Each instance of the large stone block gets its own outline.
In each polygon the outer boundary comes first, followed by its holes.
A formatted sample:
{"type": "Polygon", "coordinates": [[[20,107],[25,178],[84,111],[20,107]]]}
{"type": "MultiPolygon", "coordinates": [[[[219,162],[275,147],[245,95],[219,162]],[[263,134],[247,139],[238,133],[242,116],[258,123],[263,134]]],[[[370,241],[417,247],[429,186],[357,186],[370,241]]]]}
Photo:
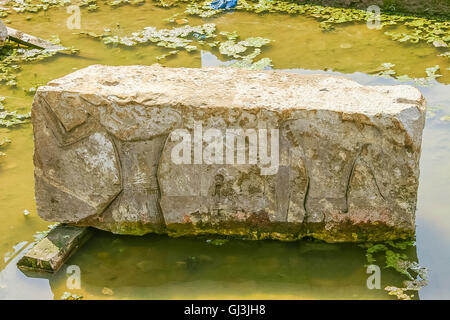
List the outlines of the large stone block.
{"type": "Polygon", "coordinates": [[[95,65],[50,82],[38,90],[33,105],[32,114],[35,142],[36,199],[39,215],[46,220],[89,226],[124,234],[167,233],[175,236],[211,233],[257,239],[293,240],[309,236],[332,242],[397,239],[414,236],[421,141],[425,118],[425,101],[420,92],[411,86],[362,86],[345,78],[317,75],[300,75],[270,71],[250,71],[227,68],[190,69],[140,66],[112,67],[95,65]]]}

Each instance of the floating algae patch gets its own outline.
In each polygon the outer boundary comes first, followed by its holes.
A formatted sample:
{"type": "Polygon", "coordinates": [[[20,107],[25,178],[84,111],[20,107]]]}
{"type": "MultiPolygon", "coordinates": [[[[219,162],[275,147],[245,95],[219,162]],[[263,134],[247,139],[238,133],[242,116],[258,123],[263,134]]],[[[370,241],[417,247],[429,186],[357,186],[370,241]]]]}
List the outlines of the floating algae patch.
{"type": "Polygon", "coordinates": [[[386,269],[390,268],[409,279],[403,281],[403,287],[387,286],[385,288],[389,295],[393,295],[402,300],[409,300],[414,297],[414,292],[418,292],[428,284],[428,272],[427,268],[421,267],[417,261],[411,261],[406,251],[410,247],[414,247],[414,241],[388,241],[376,244],[368,243],[360,245],[362,247],[366,249],[366,256],[368,264],[374,264],[378,262],[375,256],[384,259],[386,269]]]}
{"type": "MultiPolygon", "coordinates": [[[[97,0],[10,0],[6,3],[2,5],[5,7],[0,10],[0,17],[3,18],[8,16],[12,12],[28,14],[32,13],[36,13],[49,10],[49,9],[56,8],[66,7],[71,5],[75,5],[84,8],[89,12],[97,11],[99,8],[97,0]]],[[[113,0],[109,1],[101,1],[109,6],[114,7],[125,5],[132,5],[136,6],[141,5],[146,2],[144,0],[113,0]]],[[[27,16],[28,20],[32,17],[28,17],[27,16]]]]}
{"type": "Polygon", "coordinates": [[[82,34],[99,39],[106,45],[112,45],[135,46],[139,44],[152,43],[158,46],[173,49],[184,49],[189,52],[197,49],[197,47],[191,44],[198,38],[207,39],[215,37],[215,24],[205,24],[200,26],[185,26],[177,28],[167,29],[158,29],[155,27],[147,27],[143,30],[139,32],[135,32],[127,36],[121,36],[115,35],[109,32],[100,35],[90,32],[79,32],[82,34]]]}
{"type": "Polygon", "coordinates": [[[241,68],[245,69],[256,70],[263,70],[270,69],[272,66],[272,60],[269,58],[263,58],[255,62],[252,60],[244,58],[243,60],[235,62],[229,65],[229,67],[241,68]]]}
{"type": "Polygon", "coordinates": [[[438,65],[426,68],[425,71],[426,77],[417,78],[412,78],[408,75],[397,75],[397,72],[394,70],[395,64],[391,63],[383,63],[375,70],[372,73],[378,76],[386,78],[392,78],[401,81],[408,82],[414,82],[415,85],[424,87],[432,85],[433,81],[442,76],[442,75],[437,73],[440,71],[440,66],[438,65]]]}
{"type": "Polygon", "coordinates": [[[450,21],[441,21],[416,17],[396,16],[387,16],[386,18],[392,19],[390,25],[396,25],[401,22],[403,27],[407,27],[402,30],[390,31],[386,31],[385,34],[389,36],[393,40],[401,42],[417,43],[421,41],[424,41],[431,44],[436,47],[448,47],[450,43],[450,21]]]}
{"type": "Polygon", "coordinates": [[[211,8],[210,3],[210,1],[205,1],[201,3],[196,3],[194,2],[190,4],[188,4],[184,12],[189,15],[197,16],[203,18],[208,18],[219,15],[223,12],[227,11],[222,9],[216,10],[211,8]]]}
{"type": "MultiPolygon", "coordinates": [[[[257,13],[283,13],[309,16],[318,20],[320,28],[326,31],[333,30],[336,26],[352,23],[365,23],[366,21],[375,19],[373,13],[364,10],[327,7],[316,5],[303,4],[294,2],[258,0],[258,1],[240,0],[235,10],[257,13]]],[[[386,28],[393,27],[392,31],[389,30],[384,33],[393,40],[401,42],[417,43],[421,41],[425,41],[437,47],[448,47],[450,43],[450,22],[438,19],[430,19],[412,16],[391,14],[381,14],[377,17],[380,22],[380,28],[386,28]],[[398,30],[399,25],[404,29],[398,30]]],[[[225,13],[228,10],[213,10],[210,6],[210,1],[193,1],[186,6],[185,14],[207,18],[225,13]]]]}
{"type": "MultiPolygon", "coordinates": [[[[247,51],[248,48],[259,48],[272,42],[268,39],[260,37],[251,37],[246,39],[242,41],[236,42],[237,36],[230,39],[228,34],[228,40],[219,44],[219,52],[223,55],[229,56],[235,58],[244,58],[243,54],[247,51]]],[[[252,54],[245,58],[252,60],[262,51],[256,49],[252,54]]]]}
{"type": "Polygon", "coordinates": [[[171,49],[175,49],[155,58],[160,61],[170,56],[177,55],[182,50],[189,52],[196,51],[199,46],[207,46],[208,49],[217,49],[222,55],[241,60],[231,64],[232,67],[255,69],[263,69],[271,66],[271,61],[268,57],[255,62],[253,61],[261,52],[260,48],[269,44],[272,40],[260,37],[249,37],[238,42],[239,36],[236,31],[232,32],[221,32],[218,36],[216,33],[216,25],[212,23],[196,26],[191,26],[187,25],[180,27],[169,29],[158,29],[155,27],[146,27],[141,31],[132,33],[126,36],[115,35],[109,30],[101,35],[91,32],[80,32],[80,34],[89,36],[93,38],[101,40],[105,45],[119,45],[131,47],[137,45],[150,43],[160,47],[171,49]],[[219,38],[225,38],[225,40],[216,40],[219,38]],[[251,53],[248,52],[253,49],[251,53]]]}
{"type": "MultiPolygon", "coordinates": [[[[237,6],[232,11],[237,11],[261,14],[272,13],[307,16],[317,20],[321,29],[325,31],[330,31],[341,25],[364,23],[374,19],[374,13],[364,10],[349,8],[337,8],[289,1],[261,0],[256,1],[248,0],[240,0],[237,6]]],[[[407,43],[413,43],[426,42],[438,48],[444,48],[450,46],[450,22],[446,20],[418,17],[400,14],[384,13],[376,17],[380,22],[380,27],[389,38],[396,41],[407,43]]],[[[18,13],[25,12],[33,13],[55,7],[75,5],[85,8],[90,12],[100,9],[98,0],[85,0],[81,1],[69,0],[60,1],[52,0],[29,0],[23,1],[15,0],[6,5],[18,13]]],[[[204,1],[190,0],[154,0],[152,5],[166,8],[177,7],[182,7],[184,14],[203,18],[212,18],[230,12],[230,10],[221,9],[217,10],[212,9],[209,0],[204,1]]],[[[145,4],[144,0],[116,0],[112,1],[105,1],[101,3],[114,7],[129,4],[135,6],[145,4]]],[[[167,20],[181,24],[187,23],[186,19],[176,19],[182,12],[178,12],[167,20]]],[[[8,11],[2,11],[5,16],[8,11]]]]}
{"type": "MultiPolygon", "coordinates": [[[[294,15],[302,15],[314,18],[319,21],[319,26],[325,31],[333,30],[336,26],[354,23],[364,23],[368,20],[374,20],[374,14],[365,10],[349,8],[341,8],[331,7],[287,1],[263,0],[254,1],[250,0],[240,0],[237,5],[232,11],[242,11],[261,14],[266,13],[282,13],[294,15]]],[[[381,28],[386,28],[385,34],[395,41],[412,43],[427,42],[437,47],[448,47],[450,43],[450,22],[445,20],[419,17],[399,14],[384,13],[377,16],[381,28]]],[[[98,0],[84,0],[80,1],[70,0],[12,0],[6,4],[6,8],[19,13],[35,13],[55,7],[62,7],[70,5],[76,5],[85,8],[90,12],[99,10],[98,0]]],[[[205,18],[209,18],[229,12],[230,10],[221,9],[217,10],[211,8],[210,0],[203,1],[191,0],[154,0],[153,5],[168,8],[172,7],[185,6],[184,14],[205,18]]],[[[146,0],[114,0],[101,2],[107,5],[115,7],[125,5],[131,5],[138,6],[144,4],[146,0]]],[[[10,11],[2,9],[0,17],[6,17],[10,11]]]]}
{"type": "MultiPolygon", "coordinates": [[[[108,1],[107,4],[114,7],[116,6],[120,6],[129,4],[132,5],[137,6],[141,5],[145,3],[145,0],[115,0],[111,1],[108,1]]],[[[93,6],[92,4],[91,6],[93,6]]]]}
{"type": "Polygon", "coordinates": [[[4,97],[0,97],[0,127],[11,127],[22,124],[28,122],[31,116],[31,113],[21,114],[16,111],[6,111],[3,102],[5,99],[4,97]]]}
{"type": "Polygon", "coordinates": [[[0,49],[0,83],[9,86],[13,87],[17,85],[17,74],[20,70],[20,64],[39,61],[43,60],[56,54],[57,52],[38,49],[28,49],[21,47],[17,48],[12,46],[12,44],[8,44],[10,45],[6,45],[0,49]]]}
{"type": "Polygon", "coordinates": [[[389,63],[383,63],[376,71],[375,69],[376,75],[387,78],[392,77],[393,77],[396,75],[396,71],[393,70],[393,67],[395,67],[395,64],[389,63]]]}
{"type": "Polygon", "coordinates": [[[64,292],[60,299],[63,300],[82,300],[83,298],[83,296],[82,295],[78,295],[70,292],[64,292]]]}
{"type": "Polygon", "coordinates": [[[414,292],[419,292],[423,288],[428,285],[428,269],[421,266],[416,262],[405,260],[403,255],[394,253],[389,250],[386,253],[387,265],[393,268],[402,274],[408,276],[409,280],[403,281],[403,286],[400,288],[393,286],[389,286],[385,287],[385,291],[387,291],[389,295],[393,295],[402,300],[410,300],[415,296],[414,292]]]}
{"type": "Polygon", "coordinates": [[[9,0],[6,4],[2,5],[6,8],[2,11],[3,13],[3,17],[6,17],[11,11],[19,13],[36,13],[42,11],[46,11],[53,7],[61,7],[65,5],[70,3],[70,0],[9,0]],[[11,10],[4,10],[9,9],[11,10]]]}
{"type": "Polygon", "coordinates": [[[255,62],[254,59],[261,53],[261,49],[257,48],[255,48],[253,52],[245,56],[240,56],[238,57],[242,59],[233,62],[226,66],[229,67],[240,68],[254,70],[262,70],[269,69],[273,66],[272,64],[272,60],[269,58],[263,58],[255,62]]]}

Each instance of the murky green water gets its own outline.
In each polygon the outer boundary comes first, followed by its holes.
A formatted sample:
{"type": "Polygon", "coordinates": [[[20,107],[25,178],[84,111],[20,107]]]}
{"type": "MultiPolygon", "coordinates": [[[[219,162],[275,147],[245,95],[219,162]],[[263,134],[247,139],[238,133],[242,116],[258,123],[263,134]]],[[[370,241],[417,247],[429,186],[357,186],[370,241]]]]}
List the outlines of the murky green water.
{"type": "MultiPolygon", "coordinates": [[[[365,249],[351,244],[330,245],[305,241],[293,243],[240,241],[235,240],[216,247],[207,239],[171,239],[163,236],[125,237],[99,232],[55,275],[24,274],[14,265],[32,241],[35,233],[46,229],[48,224],[37,216],[34,200],[32,155],[33,147],[31,124],[12,129],[0,128],[0,137],[7,137],[13,142],[1,150],[8,155],[0,160],[0,299],[22,298],[59,299],[66,290],[90,298],[152,298],[219,298],[322,299],[326,298],[375,299],[393,298],[382,289],[387,285],[400,286],[406,277],[391,269],[386,269],[381,255],[377,261],[381,268],[381,290],[368,290],[367,281],[365,249]],[[81,289],[68,289],[66,269],[68,265],[78,265],[81,271],[81,289]],[[24,217],[24,209],[32,213],[24,217]]],[[[409,258],[430,269],[429,285],[413,298],[450,298],[450,122],[440,119],[450,114],[450,75],[448,58],[437,55],[446,51],[427,44],[401,44],[391,40],[378,30],[371,30],[360,24],[343,26],[326,33],[320,30],[317,21],[307,17],[272,14],[268,15],[234,12],[208,19],[188,17],[191,26],[207,22],[216,24],[218,31],[237,31],[242,38],[258,36],[275,40],[270,46],[263,49],[260,58],[271,57],[275,69],[301,73],[326,73],[343,75],[364,84],[401,84],[398,80],[368,75],[384,63],[394,63],[397,74],[425,78],[425,69],[439,64],[441,77],[420,88],[432,107],[424,132],[417,214],[417,243],[405,252],[409,258]]],[[[128,48],[120,46],[107,47],[97,40],[75,34],[66,27],[67,14],[64,8],[55,8],[46,12],[8,16],[10,26],[44,38],[57,34],[65,46],[73,46],[81,50],[78,56],[59,55],[38,63],[24,65],[18,77],[18,87],[14,89],[0,85],[0,96],[5,96],[8,110],[29,111],[32,97],[24,91],[92,64],[122,65],[139,64],[147,65],[157,62],[156,56],[167,53],[167,49],[151,45],[128,48]]],[[[180,8],[165,9],[146,4],[139,7],[126,6],[115,9],[103,6],[95,12],[82,11],[81,30],[102,33],[105,27],[125,35],[148,26],[163,28],[178,27],[163,20],[184,9],[180,8]]],[[[165,65],[191,67],[216,66],[229,59],[220,55],[217,50],[202,49],[194,53],[181,52],[176,56],[160,62],[165,65]]]]}

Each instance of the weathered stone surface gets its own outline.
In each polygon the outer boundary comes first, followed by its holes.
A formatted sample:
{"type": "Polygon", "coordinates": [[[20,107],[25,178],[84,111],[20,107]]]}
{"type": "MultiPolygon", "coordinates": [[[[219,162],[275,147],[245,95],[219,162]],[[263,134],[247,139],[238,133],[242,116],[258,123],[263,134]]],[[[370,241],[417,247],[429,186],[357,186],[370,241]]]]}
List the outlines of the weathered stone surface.
{"type": "Polygon", "coordinates": [[[39,215],[49,221],[60,221],[127,234],[143,234],[149,232],[165,232],[174,235],[213,233],[259,239],[271,238],[289,240],[310,236],[332,242],[393,239],[413,236],[422,132],[424,126],[425,102],[420,92],[411,86],[363,86],[343,78],[317,75],[300,75],[270,71],[249,71],[225,68],[189,69],[139,66],[111,67],[95,65],[51,82],[38,90],[33,105],[32,115],[35,137],[36,197],[39,215]]]}
{"type": "Polygon", "coordinates": [[[20,44],[33,48],[44,49],[48,52],[57,52],[68,51],[69,49],[34,36],[27,34],[23,32],[10,27],[6,27],[7,32],[9,40],[13,41],[20,44]]]}
{"type": "Polygon", "coordinates": [[[92,233],[92,229],[85,227],[76,227],[64,225],[59,225],[50,231],[48,235],[40,241],[32,248],[19,260],[17,264],[19,268],[25,271],[57,272],[64,263],[89,237],[92,233]]]}
{"type": "Polygon", "coordinates": [[[0,46],[3,46],[4,42],[7,40],[8,36],[8,32],[6,27],[0,19],[0,46]]]}

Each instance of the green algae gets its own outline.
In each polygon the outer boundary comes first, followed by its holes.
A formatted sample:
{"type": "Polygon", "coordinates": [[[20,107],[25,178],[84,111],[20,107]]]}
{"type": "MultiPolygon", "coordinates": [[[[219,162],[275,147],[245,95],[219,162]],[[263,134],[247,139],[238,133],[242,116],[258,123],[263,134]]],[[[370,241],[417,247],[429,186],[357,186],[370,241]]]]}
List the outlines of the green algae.
{"type": "MultiPolygon", "coordinates": [[[[98,38],[108,45],[134,46],[151,41],[158,46],[170,49],[176,49],[156,57],[157,62],[163,61],[179,53],[180,49],[188,52],[197,51],[199,47],[204,45],[210,48],[218,48],[221,54],[241,61],[231,63],[231,67],[261,70],[272,67],[272,60],[268,57],[255,62],[254,57],[245,56],[246,48],[252,47],[252,43],[235,42],[238,36],[230,32],[223,32],[219,34],[227,37],[227,41],[207,41],[204,33],[193,31],[194,40],[178,33],[178,29],[162,29],[158,30],[149,28],[148,29],[128,36],[121,36],[108,33],[100,35],[90,32],[81,33],[98,38]],[[197,46],[191,43],[197,41],[197,46]]],[[[282,1],[267,1],[241,0],[235,10],[255,13],[259,14],[274,13],[309,16],[319,21],[319,27],[325,31],[331,31],[338,26],[365,22],[372,17],[372,13],[357,9],[349,9],[282,1]]],[[[387,13],[379,16],[381,25],[385,34],[393,40],[405,43],[413,43],[426,42],[438,48],[448,47],[450,40],[450,22],[443,20],[387,13]]],[[[226,13],[228,10],[213,10],[210,6],[210,1],[184,0],[176,1],[153,1],[155,5],[165,7],[185,6],[184,12],[179,12],[164,20],[172,23],[185,24],[188,19],[177,19],[182,13],[203,18],[208,18],[226,13]]],[[[381,70],[378,74],[384,77],[392,77],[402,81],[413,81],[417,84],[423,86],[429,85],[431,81],[441,76],[430,68],[426,69],[427,77],[421,78],[411,78],[407,75],[397,75],[391,67],[381,70]]],[[[40,8],[42,2],[51,7],[57,4],[53,2],[27,0],[22,6],[34,6],[40,8]]],[[[142,1],[119,0],[106,2],[107,5],[114,6],[126,4],[142,4],[142,1]]],[[[98,10],[96,0],[84,0],[82,6],[98,10]]],[[[13,87],[16,83],[14,79],[10,79],[6,82],[13,87]]],[[[59,5],[66,5],[72,2],[68,0],[59,5]]],[[[195,28],[186,25],[186,29],[195,28]]],[[[261,45],[265,45],[271,40],[265,39],[267,42],[261,45]]],[[[439,56],[447,54],[442,52],[439,56]]],[[[263,38],[256,37],[259,41],[263,38]]],[[[252,41],[251,37],[246,41],[252,41]]]]}
{"type": "Polygon", "coordinates": [[[450,23],[447,21],[441,21],[422,18],[414,17],[391,16],[396,25],[399,22],[403,22],[404,30],[398,31],[399,30],[390,31],[386,31],[385,34],[395,41],[413,43],[426,42],[431,44],[436,47],[448,47],[450,42],[450,23]]]}
{"type": "Polygon", "coordinates": [[[64,292],[60,299],[63,300],[81,300],[84,298],[82,297],[84,296],[75,294],[68,292],[64,292]]]}
{"type": "MultiPolygon", "coordinates": [[[[325,31],[330,31],[341,25],[356,23],[364,23],[369,19],[373,19],[373,13],[358,9],[329,7],[292,2],[280,1],[268,1],[262,0],[258,1],[244,0],[240,0],[235,10],[257,13],[278,13],[304,15],[314,18],[319,21],[320,28],[325,31]]],[[[448,47],[450,40],[450,22],[445,20],[427,18],[404,15],[392,14],[379,14],[381,28],[394,29],[384,32],[393,40],[401,42],[417,43],[421,41],[427,42],[437,47],[448,47]],[[406,30],[399,31],[397,27],[402,27],[406,30]]],[[[210,1],[192,1],[186,8],[185,14],[192,15],[207,18],[228,12],[225,10],[214,10],[209,6],[210,1]]]]}
{"type": "Polygon", "coordinates": [[[0,97],[0,127],[11,127],[26,123],[28,122],[31,117],[31,113],[27,113],[23,114],[17,113],[17,111],[6,111],[3,103],[6,99],[4,97],[0,97]]]}
{"type": "Polygon", "coordinates": [[[219,238],[211,240],[210,239],[206,240],[206,242],[212,245],[217,246],[221,246],[225,244],[230,241],[227,239],[217,239],[219,238]]]}
{"type": "MultiPolygon", "coordinates": [[[[206,24],[198,26],[186,26],[169,29],[158,29],[155,27],[147,27],[143,30],[126,36],[119,36],[109,32],[100,35],[90,32],[80,32],[80,34],[86,35],[101,40],[106,45],[113,45],[134,46],[141,44],[151,43],[161,47],[173,49],[183,49],[189,52],[197,49],[197,47],[192,44],[199,39],[209,39],[215,37],[215,24],[206,24]]],[[[178,52],[174,52],[171,54],[175,54],[178,52]]]]}
{"type": "Polygon", "coordinates": [[[226,12],[227,11],[222,9],[216,10],[212,9],[209,1],[205,1],[201,3],[197,3],[193,2],[187,5],[187,6],[184,12],[185,14],[190,15],[197,16],[203,18],[209,18],[215,16],[217,16],[224,12],[226,12]]]}
{"type": "Polygon", "coordinates": [[[237,32],[238,31],[229,32],[225,31],[221,31],[223,32],[220,32],[220,35],[224,36],[228,39],[227,40],[233,41],[237,40],[239,36],[237,32]]]}
{"type": "Polygon", "coordinates": [[[219,51],[222,55],[229,56],[235,58],[242,58],[246,60],[251,61],[259,54],[261,53],[261,50],[256,50],[250,55],[244,57],[244,53],[250,48],[259,48],[272,42],[268,39],[260,37],[251,37],[246,39],[242,41],[236,42],[236,39],[239,37],[233,35],[233,39],[230,39],[228,34],[227,36],[228,40],[219,44],[219,51]]]}
{"type": "Polygon", "coordinates": [[[393,295],[402,300],[409,300],[415,295],[410,292],[417,292],[419,291],[428,284],[428,269],[420,266],[416,261],[411,261],[405,251],[410,247],[414,246],[414,240],[408,240],[406,241],[387,241],[375,244],[367,243],[360,245],[362,248],[366,249],[366,257],[368,264],[373,264],[377,262],[375,255],[379,257],[384,253],[385,269],[389,268],[393,269],[400,274],[408,278],[408,280],[403,281],[403,287],[387,286],[385,288],[389,295],[393,295]]]}
{"type": "Polygon", "coordinates": [[[406,275],[410,280],[403,281],[403,286],[400,288],[393,286],[386,286],[384,291],[387,291],[389,295],[393,295],[402,300],[411,300],[412,297],[414,297],[414,292],[419,292],[423,288],[428,285],[428,269],[420,266],[417,262],[413,261],[408,261],[406,256],[402,254],[392,252],[388,250],[386,253],[387,266],[393,268],[401,274],[406,275]]]}
{"type": "Polygon", "coordinates": [[[108,1],[107,4],[114,7],[119,6],[130,4],[131,5],[137,6],[141,5],[145,3],[145,0],[114,0],[112,1],[108,1]]]}
{"type": "Polygon", "coordinates": [[[17,47],[10,44],[8,44],[0,48],[0,82],[8,86],[13,87],[17,86],[17,74],[21,68],[21,64],[40,61],[47,58],[54,56],[57,52],[52,51],[37,49],[30,49],[22,47],[17,47]]]}
{"type": "Polygon", "coordinates": [[[375,71],[377,76],[379,76],[387,78],[393,77],[396,75],[396,71],[395,71],[391,68],[395,67],[395,64],[389,63],[384,63],[376,70],[375,71]]]}
{"type": "Polygon", "coordinates": [[[383,244],[376,244],[367,248],[366,254],[367,262],[370,264],[372,264],[376,262],[376,259],[372,256],[376,253],[381,252],[388,250],[386,246],[383,244]]]}
{"type": "Polygon", "coordinates": [[[229,65],[228,67],[240,68],[244,69],[255,70],[263,70],[268,69],[272,67],[272,60],[269,58],[263,58],[255,62],[251,59],[247,59],[245,56],[244,59],[240,61],[237,61],[229,65]]]}
{"type": "Polygon", "coordinates": [[[47,11],[50,7],[59,6],[64,2],[62,1],[52,0],[48,1],[44,1],[26,0],[22,1],[10,0],[6,5],[6,7],[10,8],[14,11],[18,13],[36,13],[42,11],[47,11]]]}
{"type": "MultiPolygon", "coordinates": [[[[364,23],[373,18],[373,13],[361,9],[332,7],[288,1],[264,0],[241,0],[233,11],[242,11],[260,14],[273,13],[308,16],[317,20],[321,29],[325,31],[330,31],[341,25],[345,25],[357,23],[364,23]]],[[[393,40],[405,43],[413,43],[426,42],[436,47],[448,47],[450,43],[450,22],[437,18],[427,18],[401,14],[383,13],[378,16],[381,27],[386,35],[393,40]]],[[[47,10],[54,7],[62,7],[72,4],[77,4],[89,11],[95,11],[99,9],[97,0],[83,0],[81,4],[70,0],[59,1],[53,0],[26,0],[24,1],[11,1],[5,6],[18,13],[34,13],[47,10]]],[[[155,0],[153,5],[166,8],[185,5],[184,14],[205,18],[209,18],[230,12],[227,10],[215,10],[211,8],[210,1],[186,0],[155,0]]],[[[114,7],[125,5],[142,5],[146,0],[111,0],[104,3],[114,7]]],[[[3,9],[0,13],[0,17],[6,17],[10,11],[3,9]]]]}
{"type": "Polygon", "coordinates": [[[385,250],[386,266],[384,267],[388,268],[392,268],[398,272],[402,274],[407,276],[408,278],[412,279],[412,277],[408,271],[408,266],[409,261],[407,261],[408,257],[406,254],[392,251],[393,250],[385,250]]]}
{"type": "MultiPolygon", "coordinates": [[[[264,58],[255,62],[254,60],[261,52],[261,47],[266,46],[271,43],[270,39],[259,37],[249,37],[238,42],[239,36],[235,31],[231,32],[223,31],[218,34],[216,32],[216,25],[212,23],[195,26],[185,25],[185,26],[168,29],[158,29],[155,27],[146,27],[143,31],[134,32],[129,35],[124,36],[114,35],[111,31],[101,34],[85,31],[78,33],[101,41],[106,45],[120,45],[130,47],[145,44],[151,44],[172,50],[155,58],[159,62],[177,54],[182,50],[189,52],[198,50],[198,47],[208,47],[209,49],[218,50],[221,55],[239,60],[230,64],[231,67],[261,70],[268,68],[273,64],[270,58],[264,58]],[[221,38],[225,38],[225,40],[216,40],[221,38]],[[249,50],[254,50],[249,53],[249,50]]],[[[174,20],[177,16],[171,16],[168,21],[174,20]]]]}
{"type": "MultiPolygon", "coordinates": [[[[72,5],[76,5],[82,8],[86,8],[87,12],[93,12],[99,10],[98,1],[96,0],[83,0],[79,1],[71,0],[11,0],[5,4],[4,3],[4,8],[0,9],[0,18],[4,18],[13,12],[21,14],[40,13],[38,12],[46,11],[53,8],[59,8],[68,6],[72,5]]],[[[145,0],[113,0],[109,1],[101,1],[109,6],[114,7],[125,5],[139,6],[145,3],[145,0]]]]}
{"type": "Polygon", "coordinates": [[[430,86],[433,82],[433,81],[442,76],[441,74],[438,74],[440,68],[439,64],[425,69],[426,77],[416,78],[412,78],[407,75],[397,75],[397,72],[394,70],[395,64],[389,63],[383,63],[376,69],[372,73],[378,76],[386,78],[392,78],[400,81],[409,82],[413,82],[419,86],[430,86]]]}
{"type": "Polygon", "coordinates": [[[427,75],[426,79],[431,80],[438,79],[436,78],[443,76],[436,73],[440,70],[440,66],[439,65],[435,65],[437,66],[430,67],[425,70],[425,71],[427,75]]]}
{"type": "Polygon", "coordinates": [[[235,43],[233,40],[229,40],[220,44],[219,48],[219,52],[223,55],[226,55],[234,58],[238,58],[242,56],[240,55],[247,50],[247,48],[239,43],[235,43]]]}

